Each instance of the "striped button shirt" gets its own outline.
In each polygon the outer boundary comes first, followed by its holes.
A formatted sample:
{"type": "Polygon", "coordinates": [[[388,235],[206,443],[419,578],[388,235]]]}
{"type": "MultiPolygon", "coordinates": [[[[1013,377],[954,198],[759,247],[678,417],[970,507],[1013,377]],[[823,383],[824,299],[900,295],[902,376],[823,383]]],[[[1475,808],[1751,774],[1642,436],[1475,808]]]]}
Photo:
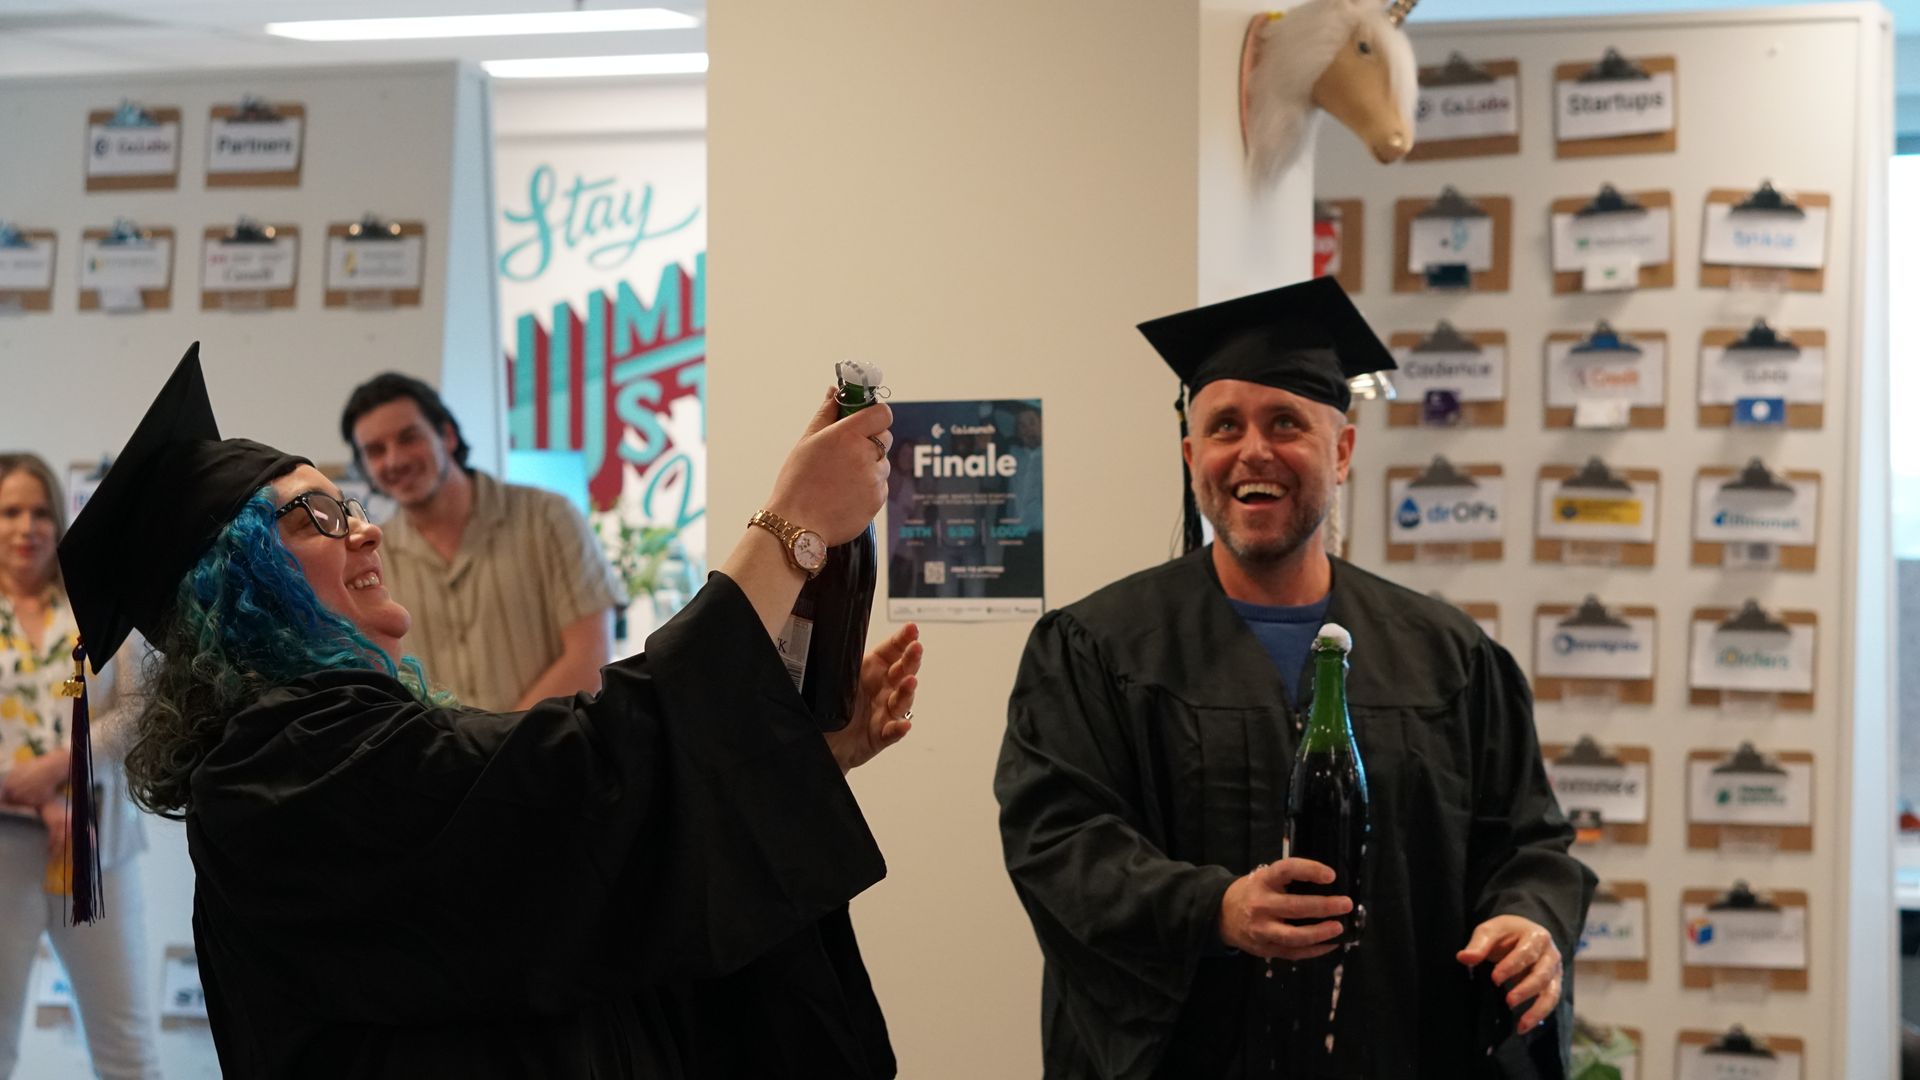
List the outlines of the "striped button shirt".
{"type": "Polygon", "coordinates": [[[384,526],[383,575],[389,592],[413,617],[401,649],[421,660],[429,681],[452,692],[462,705],[495,711],[508,710],[563,651],[562,629],[588,615],[626,604],[626,595],[589,523],[561,496],[535,488],[505,483],[475,471],[472,513],[455,555],[447,561],[400,514],[384,526]]]}

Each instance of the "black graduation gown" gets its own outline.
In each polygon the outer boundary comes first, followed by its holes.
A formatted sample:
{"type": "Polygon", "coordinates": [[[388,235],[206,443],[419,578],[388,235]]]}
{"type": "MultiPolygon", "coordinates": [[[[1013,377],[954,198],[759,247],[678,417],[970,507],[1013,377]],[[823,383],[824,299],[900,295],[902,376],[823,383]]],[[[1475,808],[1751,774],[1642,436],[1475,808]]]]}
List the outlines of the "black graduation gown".
{"type": "Polygon", "coordinates": [[[504,714],[422,707],[395,680],[371,671],[322,671],[267,693],[228,722],[221,742],[195,773],[187,833],[197,878],[194,931],[213,1034],[226,1077],[588,1078],[893,1077],[895,1060],[847,918],[848,900],[885,875],[882,859],[847,784],[743,593],[718,573],[683,612],[649,639],[646,654],[606,667],[603,691],[504,714]]]}
{"type": "MultiPolygon", "coordinates": [[[[1045,954],[1041,1020],[1048,1080],[1269,1076],[1259,1042],[1262,961],[1227,950],[1217,937],[1221,900],[1231,880],[1280,855],[1296,728],[1311,697],[1310,671],[1302,672],[1299,701],[1287,703],[1273,662],[1228,603],[1206,548],[1114,584],[1037,622],[1020,667],[995,780],[1007,866],[1045,954]]],[[[1547,783],[1532,722],[1530,690],[1508,653],[1457,610],[1336,560],[1328,619],[1353,633],[1348,705],[1368,776],[1373,823],[1366,936],[1348,966],[1335,1034],[1343,1077],[1462,1077],[1492,1074],[1529,1076],[1558,1071],[1555,1025],[1544,1025],[1526,1040],[1492,1036],[1491,1025],[1510,1018],[1453,958],[1477,924],[1496,913],[1520,914],[1550,931],[1571,960],[1595,879],[1568,851],[1573,835],[1547,783]]]]}

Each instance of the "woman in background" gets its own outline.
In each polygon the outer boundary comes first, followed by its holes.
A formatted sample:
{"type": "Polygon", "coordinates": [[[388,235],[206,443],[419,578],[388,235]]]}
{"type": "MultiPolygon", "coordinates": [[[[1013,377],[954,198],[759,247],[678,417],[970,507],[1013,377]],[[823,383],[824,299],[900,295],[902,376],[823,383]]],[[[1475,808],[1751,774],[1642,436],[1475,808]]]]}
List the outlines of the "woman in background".
{"type": "Polygon", "coordinates": [[[112,664],[92,684],[101,795],[100,846],[106,917],[94,926],[68,926],[63,916],[65,880],[61,858],[66,851],[68,752],[72,702],[57,691],[71,671],[76,625],[60,577],[55,548],[65,531],[64,497],[50,467],[35,454],[0,454],[0,1077],[11,1076],[19,1054],[24,1009],[39,939],[44,931],[69,975],[95,1071],[106,1080],[158,1077],[144,953],[143,910],[136,858],[145,846],[138,811],[127,798],[120,770],[110,764],[129,709],[115,668],[131,669],[127,663],[112,664]]]}

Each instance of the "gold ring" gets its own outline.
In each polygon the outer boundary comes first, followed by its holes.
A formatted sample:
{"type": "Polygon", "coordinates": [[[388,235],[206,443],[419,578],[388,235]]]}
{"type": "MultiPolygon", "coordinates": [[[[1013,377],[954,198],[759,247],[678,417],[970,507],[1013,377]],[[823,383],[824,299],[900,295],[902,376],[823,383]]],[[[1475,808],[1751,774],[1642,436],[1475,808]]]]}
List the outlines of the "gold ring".
{"type": "Polygon", "coordinates": [[[876,461],[885,460],[887,449],[885,444],[877,435],[869,435],[868,438],[876,446],[877,454],[876,461]]]}

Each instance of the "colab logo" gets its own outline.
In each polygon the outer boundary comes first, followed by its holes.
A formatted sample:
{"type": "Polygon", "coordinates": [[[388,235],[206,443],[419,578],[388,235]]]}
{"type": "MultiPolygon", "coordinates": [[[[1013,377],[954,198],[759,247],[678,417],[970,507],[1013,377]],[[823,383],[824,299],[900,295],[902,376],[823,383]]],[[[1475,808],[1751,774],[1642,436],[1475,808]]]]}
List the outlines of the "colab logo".
{"type": "Polygon", "coordinates": [[[1420,508],[1416,500],[1409,496],[1402,501],[1396,513],[1396,522],[1401,528],[1408,529],[1416,528],[1420,524],[1421,518],[1420,508]]]}
{"type": "Polygon", "coordinates": [[[1689,921],[1687,929],[1688,938],[1694,945],[1706,945],[1712,943],[1714,939],[1714,926],[1710,919],[1700,918],[1689,921]]]}
{"type": "Polygon", "coordinates": [[[1554,637],[1553,646],[1556,653],[1563,656],[1598,653],[1610,656],[1633,655],[1642,650],[1640,641],[1630,638],[1582,638],[1568,632],[1561,632],[1554,637]]]}

